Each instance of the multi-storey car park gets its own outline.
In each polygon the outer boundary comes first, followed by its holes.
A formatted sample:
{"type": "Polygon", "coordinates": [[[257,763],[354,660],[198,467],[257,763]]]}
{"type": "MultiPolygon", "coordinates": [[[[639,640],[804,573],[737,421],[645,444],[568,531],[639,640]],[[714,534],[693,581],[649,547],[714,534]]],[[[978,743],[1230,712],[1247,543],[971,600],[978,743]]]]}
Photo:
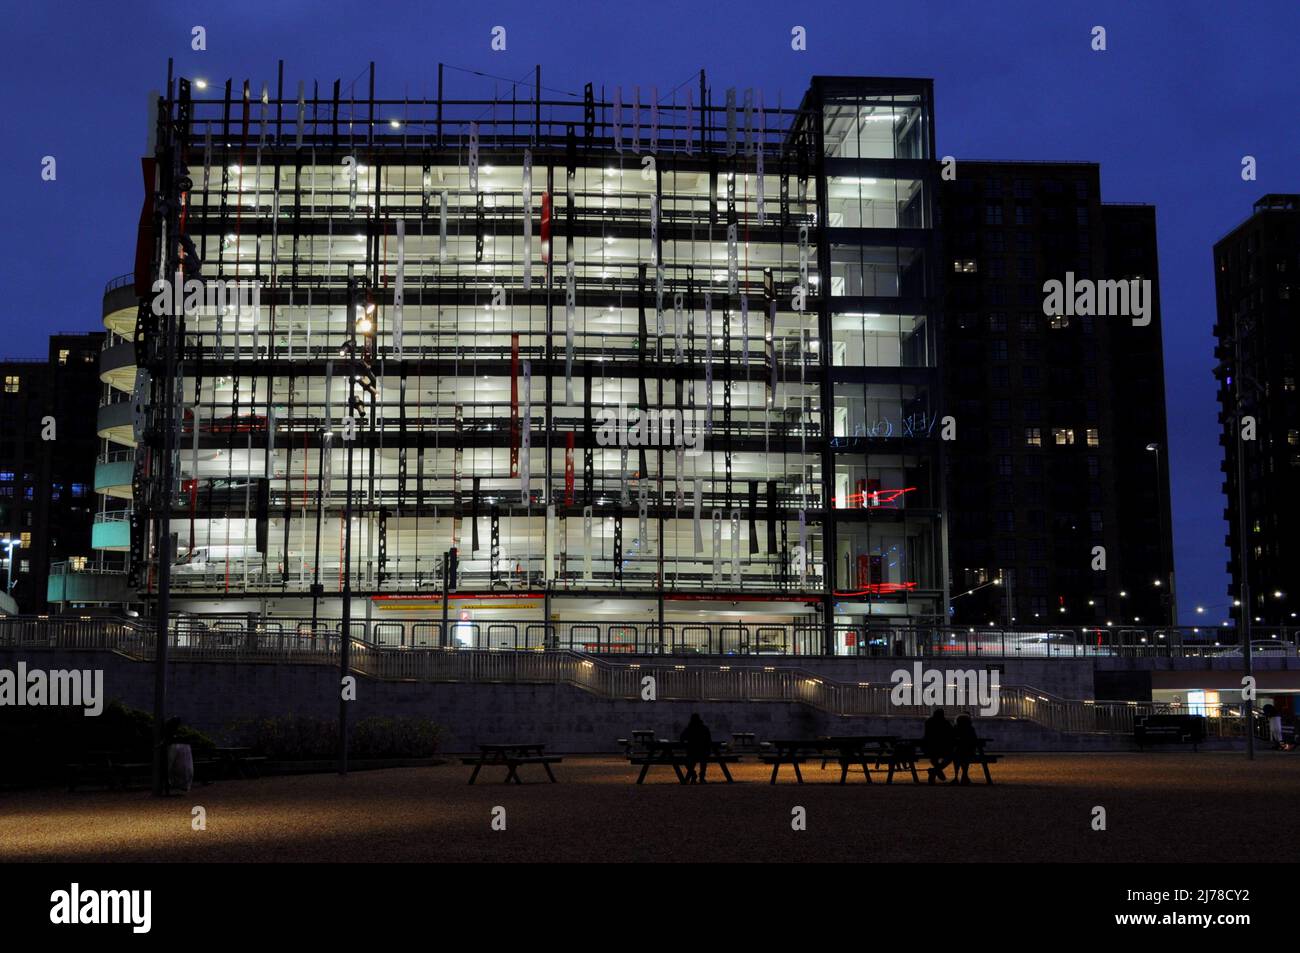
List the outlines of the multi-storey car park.
{"type": "Polygon", "coordinates": [[[930,80],[815,77],[797,109],[767,102],[755,91],[680,87],[671,93],[625,88],[550,99],[538,79],[529,98],[466,101],[442,95],[421,101],[375,98],[373,69],[365,97],[300,84],[203,90],[172,76],[160,101],[134,285],[106,306],[106,323],[139,363],[100,412],[111,464],[139,442],[130,481],[96,489],[135,502],[111,524],[141,598],[189,618],[235,614],[300,634],[350,619],[382,643],[855,652],[869,625],[939,624],[948,603],[938,418],[932,91],[930,80]],[[176,310],[156,280],[200,281],[208,299],[176,310]],[[217,282],[256,284],[258,301],[215,298],[217,282]]]}

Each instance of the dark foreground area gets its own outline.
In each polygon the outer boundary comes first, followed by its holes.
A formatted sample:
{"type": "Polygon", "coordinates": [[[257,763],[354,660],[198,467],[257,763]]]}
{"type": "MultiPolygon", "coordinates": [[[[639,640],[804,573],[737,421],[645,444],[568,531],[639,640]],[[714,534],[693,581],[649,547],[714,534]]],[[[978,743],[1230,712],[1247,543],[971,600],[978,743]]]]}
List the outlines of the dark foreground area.
{"type": "Polygon", "coordinates": [[[524,786],[501,784],[504,769],[486,770],[475,786],[466,785],[470,770],[456,762],[434,767],[218,782],[169,799],[153,799],[146,791],[28,792],[0,794],[0,861],[425,861],[854,861],[858,862],[985,861],[1293,862],[1300,857],[1300,819],[1292,809],[1300,793],[1300,755],[1267,752],[1251,765],[1241,753],[1016,754],[994,767],[994,786],[913,785],[909,779],[868,785],[859,775],[840,787],[838,767],[808,764],[802,786],[785,773],[775,787],[768,785],[770,769],[753,761],[733,767],[735,785],[679,786],[669,768],[656,768],[641,787],[626,760],[607,757],[571,757],[555,768],[559,784],[548,784],[540,769],[521,768],[524,786]],[[806,809],[806,831],[791,830],[792,810],[806,809]],[[191,829],[195,806],[205,810],[207,830],[191,829]],[[1106,831],[1093,830],[1094,807],[1106,809],[1106,831]],[[493,810],[505,808],[505,830],[492,830],[493,810]]]}

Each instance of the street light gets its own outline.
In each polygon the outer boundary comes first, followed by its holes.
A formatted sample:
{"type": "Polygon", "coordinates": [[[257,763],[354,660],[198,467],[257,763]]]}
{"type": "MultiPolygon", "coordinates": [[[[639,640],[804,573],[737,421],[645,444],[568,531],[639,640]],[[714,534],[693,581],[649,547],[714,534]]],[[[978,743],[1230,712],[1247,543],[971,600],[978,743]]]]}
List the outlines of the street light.
{"type": "Polygon", "coordinates": [[[8,554],[7,563],[7,579],[6,594],[11,594],[13,585],[13,575],[14,549],[21,546],[21,539],[6,538],[0,541],[0,545],[5,545],[8,554]]]}
{"type": "MultiPolygon", "coordinates": [[[[1155,474],[1156,492],[1156,502],[1159,537],[1157,541],[1158,550],[1162,564],[1164,560],[1163,537],[1165,521],[1164,512],[1164,488],[1161,478],[1161,444],[1152,442],[1146,445],[1145,450],[1156,453],[1156,470],[1155,474]]],[[[1172,551],[1169,556],[1168,578],[1169,584],[1169,624],[1176,627],[1178,623],[1176,595],[1172,551]]],[[[1162,582],[1156,581],[1155,586],[1160,587],[1162,582]]]]}

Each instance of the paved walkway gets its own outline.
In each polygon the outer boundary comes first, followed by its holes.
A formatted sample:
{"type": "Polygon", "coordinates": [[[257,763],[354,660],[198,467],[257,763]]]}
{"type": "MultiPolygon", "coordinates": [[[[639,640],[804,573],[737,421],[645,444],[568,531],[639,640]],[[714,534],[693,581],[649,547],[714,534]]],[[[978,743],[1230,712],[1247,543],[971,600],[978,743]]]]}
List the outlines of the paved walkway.
{"type": "Polygon", "coordinates": [[[1263,752],[1252,766],[1238,753],[1168,751],[1144,754],[1022,754],[994,766],[995,786],[939,786],[834,784],[839,769],[807,766],[808,785],[766,784],[770,768],[751,761],[732,769],[741,784],[679,787],[666,769],[636,787],[635,772],[622,758],[569,758],[555,769],[561,782],[504,786],[488,775],[472,788],[459,761],[438,767],[220,782],[168,800],[153,799],[145,792],[28,792],[0,794],[0,860],[185,861],[482,861],[534,860],[696,861],[705,860],[834,861],[1207,861],[1294,862],[1300,858],[1300,755],[1263,752]],[[207,831],[191,830],[191,810],[198,804],[207,810],[207,831]],[[807,831],[791,831],[791,810],[798,805],[807,811],[807,831]],[[1107,831],[1090,829],[1094,805],[1107,810],[1107,831]],[[493,807],[506,807],[506,831],[489,828],[493,807]]]}

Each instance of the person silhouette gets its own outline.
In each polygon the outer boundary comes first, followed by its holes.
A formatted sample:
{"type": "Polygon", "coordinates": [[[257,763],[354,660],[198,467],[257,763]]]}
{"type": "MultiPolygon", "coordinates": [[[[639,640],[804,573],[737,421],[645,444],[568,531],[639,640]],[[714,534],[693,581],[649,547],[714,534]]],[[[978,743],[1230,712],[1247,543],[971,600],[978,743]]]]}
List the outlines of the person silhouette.
{"type": "Polygon", "coordinates": [[[943,770],[952,760],[953,736],[953,726],[947,719],[942,709],[936,709],[932,716],[925,722],[924,733],[921,747],[933,766],[928,771],[928,784],[934,784],[938,780],[944,780],[943,770]]]}
{"type": "Polygon", "coordinates": [[[952,762],[955,773],[950,783],[955,784],[960,783],[966,785],[971,783],[968,775],[969,767],[978,752],[978,740],[970,714],[962,713],[956,720],[953,732],[952,762]]]}
{"type": "Polygon", "coordinates": [[[698,783],[706,783],[707,759],[711,753],[712,745],[711,733],[698,713],[693,713],[687,725],[680,735],[680,740],[686,744],[686,752],[687,766],[686,783],[695,783],[697,779],[696,765],[698,765],[698,783]]]}

